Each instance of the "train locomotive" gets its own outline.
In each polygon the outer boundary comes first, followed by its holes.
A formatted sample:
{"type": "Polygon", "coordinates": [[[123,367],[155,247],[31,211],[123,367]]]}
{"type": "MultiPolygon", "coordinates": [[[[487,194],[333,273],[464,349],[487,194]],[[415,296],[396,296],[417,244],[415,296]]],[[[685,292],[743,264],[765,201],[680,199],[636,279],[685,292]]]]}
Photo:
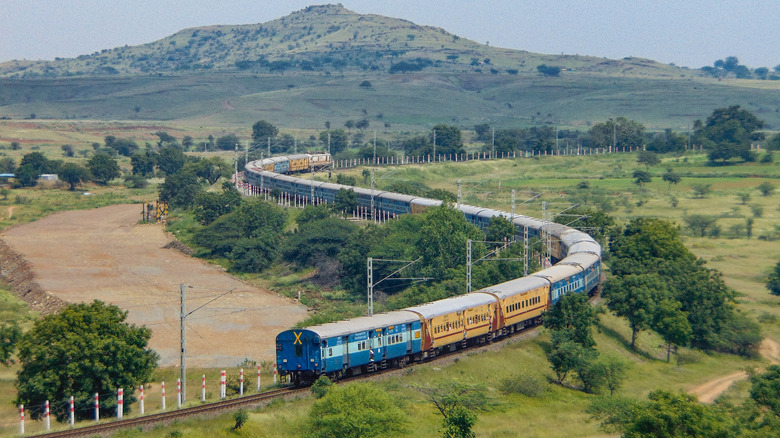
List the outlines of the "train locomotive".
{"type": "MultiPolygon", "coordinates": [[[[276,337],[276,365],[280,374],[296,384],[310,383],[322,375],[335,379],[425,360],[441,353],[488,342],[541,322],[541,315],[565,295],[571,293],[592,293],[600,286],[601,268],[601,245],[588,234],[567,226],[491,209],[467,205],[457,205],[468,221],[484,229],[495,215],[511,220],[518,233],[540,238],[547,232],[553,238],[550,253],[555,264],[532,274],[465,294],[395,311],[303,328],[284,331],[276,337]]],[[[246,182],[263,192],[278,190],[309,203],[332,203],[339,189],[355,190],[361,209],[375,208],[370,214],[392,217],[402,214],[418,213],[443,203],[437,200],[299,178],[291,173],[315,170],[315,163],[331,162],[319,153],[317,161],[297,155],[271,158],[247,163],[245,170],[246,182]]]]}

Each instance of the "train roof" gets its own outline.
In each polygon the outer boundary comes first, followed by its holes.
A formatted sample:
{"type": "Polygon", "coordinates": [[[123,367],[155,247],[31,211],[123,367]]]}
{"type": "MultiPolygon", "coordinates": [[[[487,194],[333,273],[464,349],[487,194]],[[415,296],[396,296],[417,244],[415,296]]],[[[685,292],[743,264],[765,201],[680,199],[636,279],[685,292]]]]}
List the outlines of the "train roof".
{"type": "Polygon", "coordinates": [[[578,266],[570,265],[563,265],[559,264],[531,274],[531,276],[543,278],[548,280],[551,282],[556,282],[564,279],[583,271],[578,266]]]}
{"type": "Polygon", "coordinates": [[[487,293],[496,295],[499,299],[503,299],[535,289],[548,286],[549,282],[542,278],[530,276],[512,280],[502,283],[486,287],[474,293],[487,293]]]}
{"type": "Polygon", "coordinates": [[[583,268],[591,267],[599,261],[600,257],[597,255],[589,253],[577,253],[568,256],[563,260],[562,260],[555,266],[564,265],[568,265],[579,266],[583,268]]]}
{"type": "Polygon", "coordinates": [[[495,302],[495,298],[487,294],[475,294],[473,293],[440,300],[403,309],[411,312],[415,312],[426,319],[455,312],[459,312],[476,306],[489,304],[495,302]]]}
{"type": "Polygon", "coordinates": [[[412,203],[416,205],[420,205],[428,207],[434,207],[439,206],[443,204],[443,201],[435,199],[420,197],[414,197],[411,201],[412,203]]]}
{"type": "Polygon", "coordinates": [[[601,257],[602,253],[602,249],[600,244],[595,241],[583,241],[572,244],[568,248],[568,254],[572,255],[580,253],[590,253],[601,257]]]}
{"type": "Polygon", "coordinates": [[[392,192],[383,191],[380,196],[381,198],[402,201],[407,202],[411,202],[415,197],[415,196],[403,194],[400,194],[392,192]]]}
{"type": "Polygon", "coordinates": [[[352,334],[401,324],[405,324],[420,321],[419,316],[404,310],[376,314],[371,317],[367,316],[303,328],[317,334],[323,339],[352,334]]]}

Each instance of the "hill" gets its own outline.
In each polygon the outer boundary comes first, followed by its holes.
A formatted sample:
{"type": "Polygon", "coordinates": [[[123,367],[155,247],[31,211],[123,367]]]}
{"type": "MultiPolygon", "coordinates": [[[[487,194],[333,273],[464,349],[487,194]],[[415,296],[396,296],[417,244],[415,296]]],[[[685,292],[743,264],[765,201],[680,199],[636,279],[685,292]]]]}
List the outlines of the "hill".
{"type": "Polygon", "coordinates": [[[772,127],[780,126],[780,81],[715,78],[704,72],[637,58],[614,60],[593,57],[547,55],[493,47],[456,36],[440,28],[420,26],[406,20],[354,13],[338,5],[311,6],[279,19],[261,24],[191,28],[148,44],[107,49],[88,55],[51,61],[13,61],[0,64],[0,118],[172,120],[204,126],[244,127],[262,118],[284,128],[322,128],[327,120],[339,127],[345,120],[367,117],[388,131],[427,129],[440,122],[468,127],[485,122],[504,127],[545,124],[586,129],[592,123],[621,115],[643,122],[651,129],[686,129],[693,120],[706,117],[715,107],[738,104],[762,117],[772,127]],[[544,75],[537,68],[543,65],[560,68],[544,75]]]}

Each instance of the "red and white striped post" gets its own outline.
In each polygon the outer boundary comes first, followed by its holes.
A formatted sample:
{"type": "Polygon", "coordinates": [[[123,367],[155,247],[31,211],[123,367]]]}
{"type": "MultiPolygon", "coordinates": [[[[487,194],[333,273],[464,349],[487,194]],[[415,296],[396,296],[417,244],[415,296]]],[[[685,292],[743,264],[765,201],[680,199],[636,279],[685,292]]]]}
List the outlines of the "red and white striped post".
{"type": "Polygon", "coordinates": [[[165,385],[165,381],[161,382],[161,388],[162,394],[161,407],[162,411],[165,411],[166,409],[166,402],[165,385]]]}
{"type": "Polygon", "coordinates": [[[139,400],[140,414],[143,415],[145,414],[144,395],[144,387],[142,384],[139,389],[140,394],[139,395],[139,400]]]}
{"type": "Polygon", "coordinates": [[[202,402],[206,403],[205,402],[206,400],[206,377],[204,373],[202,376],[202,402]]]}
{"type": "Polygon", "coordinates": [[[47,431],[50,430],[50,409],[49,402],[50,401],[46,400],[44,406],[44,410],[45,428],[47,431]]]}
{"type": "Polygon", "coordinates": [[[180,409],[181,409],[182,405],[181,388],[181,378],[177,379],[177,408],[180,409]]]}
{"type": "Polygon", "coordinates": [[[20,431],[21,435],[24,435],[25,431],[25,423],[24,410],[24,406],[22,403],[20,406],[19,404],[20,414],[20,431]]]}
{"type": "Polygon", "coordinates": [[[74,401],[74,397],[70,395],[69,406],[69,422],[72,428],[75,424],[75,418],[74,401]]]}
{"type": "Polygon", "coordinates": [[[243,396],[244,392],[244,372],[243,368],[241,369],[240,370],[240,382],[239,395],[242,396],[243,396]]]}
{"type": "Polygon", "coordinates": [[[274,363],[273,368],[273,385],[276,386],[277,384],[277,365],[278,364],[274,363]]]}
{"type": "Polygon", "coordinates": [[[99,422],[99,394],[95,392],[94,403],[94,408],[95,412],[94,413],[94,417],[96,422],[99,422]]]}
{"type": "Polygon", "coordinates": [[[221,373],[220,390],[220,398],[222,399],[226,398],[226,371],[222,369],[221,373]]]}
{"type": "Polygon", "coordinates": [[[119,388],[117,392],[117,403],[116,414],[118,419],[124,418],[123,417],[123,396],[124,398],[123,389],[119,388]]]}
{"type": "Polygon", "coordinates": [[[260,392],[261,386],[261,367],[259,364],[257,367],[257,392],[260,392]]]}

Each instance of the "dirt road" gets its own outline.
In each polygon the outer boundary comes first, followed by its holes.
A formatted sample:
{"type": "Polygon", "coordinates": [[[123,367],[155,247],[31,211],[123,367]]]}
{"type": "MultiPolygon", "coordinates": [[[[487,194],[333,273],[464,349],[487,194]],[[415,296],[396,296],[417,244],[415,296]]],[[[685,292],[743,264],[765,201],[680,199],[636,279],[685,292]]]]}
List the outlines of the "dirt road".
{"type": "MultiPolygon", "coordinates": [[[[749,375],[744,371],[738,371],[704,383],[689,391],[689,393],[697,397],[702,403],[713,403],[719,395],[726,391],[730,386],[739,381],[746,379],[749,375]]],[[[761,354],[773,364],[780,364],[780,344],[771,338],[765,338],[762,342],[760,348],[761,354]]]]}
{"type": "Polygon", "coordinates": [[[306,317],[306,308],[268,291],[252,287],[227,274],[220,268],[171,249],[161,248],[173,240],[160,225],[139,225],[140,205],[118,205],[98,209],[58,213],[38,221],[6,230],[0,236],[12,249],[19,253],[30,263],[38,284],[47,292],[67,302],[89,302],[96,298],[129,311],[128,321],[147,326],[154,332],[149,345],[161,355],[160,366],[173,366],[179,364],[180,283],[193,286],[186,289],[188,311],[195,309],[222,293],[233,291],[191,314],[187,319],[187,365],[195,367],[234,366],[245,358],[259,361],[272,361],[275,356],[275,335],[306,317]]]}

